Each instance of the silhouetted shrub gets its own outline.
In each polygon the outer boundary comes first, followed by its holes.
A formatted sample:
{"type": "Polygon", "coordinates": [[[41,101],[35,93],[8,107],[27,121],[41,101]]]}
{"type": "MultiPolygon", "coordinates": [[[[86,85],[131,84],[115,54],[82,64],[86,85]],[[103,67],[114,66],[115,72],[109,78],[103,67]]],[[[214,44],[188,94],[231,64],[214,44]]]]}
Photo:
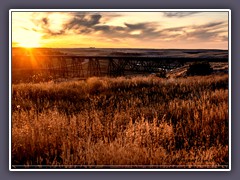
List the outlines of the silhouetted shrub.
{"type": "Polygon", "coordinates": [[[166,74],[167,76],[166,70],[162,69],[160,69],[159,72],[156,73],[156,76],[162,78],[166,78],[167,77],[166,74]]]}
{"type": "Polygon", "coordinates": [[[210,62],[196,62],[192,64],[191,64],[188,69],[187,71],[187,75],[208,75],[212,73],[213,69],[212,69],[210,64],[208,63],[210,62]]]}

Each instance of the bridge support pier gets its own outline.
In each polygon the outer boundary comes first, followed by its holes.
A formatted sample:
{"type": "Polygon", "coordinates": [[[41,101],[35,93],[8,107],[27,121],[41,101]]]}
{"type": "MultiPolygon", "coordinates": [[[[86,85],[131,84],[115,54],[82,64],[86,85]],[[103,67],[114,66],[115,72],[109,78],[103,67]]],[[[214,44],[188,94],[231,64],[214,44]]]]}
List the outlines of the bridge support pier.
{"type": "Polygon", "coordinates": [[[95,76],[99,76],[101,75],[101,71],[99,59],[97,58],[89,58],[88,67],[87,73],[88,77],[95,76]]]}
{"type": "Polygon", "coordinates": [[[71,64],[70,68],[71,72],[70,73],[72,77],[84,77],[83,66],[82,68],[83,59],[81,59],[77,57],[73,57],[71,60],[71,64]]]}
{"type": "Polygon", "coordinates": [[[127,60],[121,59],[109,58],[108,69],[108,75],[111,76],[120,76],[124,75],[124,71],[127,64],[127,60]]]}

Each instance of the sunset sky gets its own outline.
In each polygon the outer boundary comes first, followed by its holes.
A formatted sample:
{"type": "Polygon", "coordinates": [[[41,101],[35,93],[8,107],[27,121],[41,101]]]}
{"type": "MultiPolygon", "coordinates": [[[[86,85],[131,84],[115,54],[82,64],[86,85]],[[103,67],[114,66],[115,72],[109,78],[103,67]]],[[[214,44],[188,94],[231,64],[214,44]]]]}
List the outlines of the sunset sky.
{"type": "Polygon", "coordinates": [[[89,47],[104,48],[148,48],[165,49],[169,48],[190,49],[228,49],[228,12],[12,12],[12,47],[39,47],[62,48],[85,48],[89,47]]]}

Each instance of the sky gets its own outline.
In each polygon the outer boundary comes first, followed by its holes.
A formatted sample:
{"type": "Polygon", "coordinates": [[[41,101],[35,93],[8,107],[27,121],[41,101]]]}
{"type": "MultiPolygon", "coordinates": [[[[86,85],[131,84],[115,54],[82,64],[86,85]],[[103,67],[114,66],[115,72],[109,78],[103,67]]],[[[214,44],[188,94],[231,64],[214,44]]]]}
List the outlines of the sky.
{"type": "Polygon", "coordinates": [[[12,47],[38,47],[61,48],[86,48],[90,47],[103,48],[143,48],[166,49],[228,49],[228,12],[182,12],[178,11],[174,12],[119,12],[115,11],[111,12],[83,12],[79,11],[77,12],[12,12],[12,47]]]}

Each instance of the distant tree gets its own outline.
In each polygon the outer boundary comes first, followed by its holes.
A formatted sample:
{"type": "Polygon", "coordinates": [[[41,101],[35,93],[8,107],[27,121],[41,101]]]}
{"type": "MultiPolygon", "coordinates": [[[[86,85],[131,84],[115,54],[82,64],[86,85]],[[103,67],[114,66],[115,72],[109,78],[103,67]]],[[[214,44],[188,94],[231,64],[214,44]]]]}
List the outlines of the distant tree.
{"type": "Polygon", "coordinates": [[[211,66],[209,62],[196,62],[192,64],[191,64],[187,70],[187,74],[188,76],[199,75],[208,75],[212,73],[213,69],[212,70],[211,66]]]}

